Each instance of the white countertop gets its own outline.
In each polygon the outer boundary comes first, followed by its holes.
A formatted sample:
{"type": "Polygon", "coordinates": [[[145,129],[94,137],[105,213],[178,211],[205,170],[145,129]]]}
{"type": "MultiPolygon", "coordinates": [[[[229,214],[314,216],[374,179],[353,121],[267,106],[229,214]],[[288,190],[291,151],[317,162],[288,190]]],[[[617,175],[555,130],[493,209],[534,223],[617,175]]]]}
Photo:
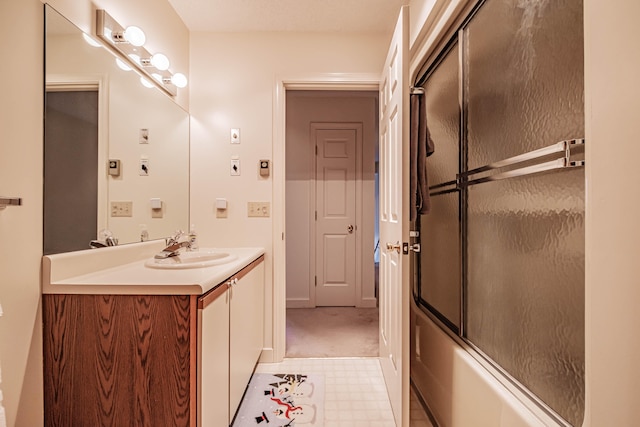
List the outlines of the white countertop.
{"type": "Polygon", "coordinates": [[[234,254],[237,258],[227,263],[208,267],[184,269],[161,269],[145,267],[145,261],[161,250],[164,244],[146,242],[134,248],[117,247],[96,249],[62,254],[43,256],[43,294],[111,294],[134,295],[201,295],[218,285],[264,254],[264,248],[204,248],[200,250],[213,249],[234,254]]]}

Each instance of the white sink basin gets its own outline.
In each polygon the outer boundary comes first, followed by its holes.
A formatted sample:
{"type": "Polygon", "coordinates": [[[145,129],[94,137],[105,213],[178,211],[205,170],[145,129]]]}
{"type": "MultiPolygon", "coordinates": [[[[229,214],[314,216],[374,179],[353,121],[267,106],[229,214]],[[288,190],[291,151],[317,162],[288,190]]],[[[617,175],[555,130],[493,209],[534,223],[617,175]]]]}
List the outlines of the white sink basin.
{"type": "Polygon", "coordinates": [[[237,256],[223,251],[207,250],[189,252],[185,251],[176,256],[160,259],[150,258],[145,263],[146,267],[161,269],[182,269],[201,268],[224,264],[237,259],[237,256]]]}

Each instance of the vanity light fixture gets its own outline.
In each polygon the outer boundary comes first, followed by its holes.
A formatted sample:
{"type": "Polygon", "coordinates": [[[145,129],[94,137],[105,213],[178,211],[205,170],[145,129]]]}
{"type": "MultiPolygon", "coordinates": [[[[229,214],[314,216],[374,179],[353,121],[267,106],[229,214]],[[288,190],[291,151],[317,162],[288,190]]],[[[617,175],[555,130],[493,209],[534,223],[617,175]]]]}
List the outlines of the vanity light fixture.
{"type": "MultiPolygon", "coordinates": [[[[107,13],[99,8],[96,12],[96,36],[105,41],[109,49],[117,55],[123,64],[137,71],[142,76],[141,80],[145,86],[154,85],[170,95],[175,97],[178,88],[184,88],[187,84],[187,80],[183,73],[173,73],[169,70],[170,62],[166,55],[160,53],[152,54],[143,47],[146,40],[144,33],[140,28],[133,26],[124,28],[107,13]]],[[[119,67],[125,69],[118,63],[119,67]]]]}
{"type": "Polygon", "coordinates": [[[187,86],[187,79],[185,75],[181,73],[174,73],[170,79],[171,83],[178,87],[179,88],[183,88],[187,86]]]}
{"type": "Polygon", "coordinates": [[[166,55],[165,55],[161,53],[156,53],[150,58],[150,62],[153,66],[159,70],[168,70],[170,65],[170,62],[166,55]]]}
{"type": "Polygon", "coordinates": [[[140,77],[140,81],[142,85],[148,88],[153,88],[154,86],[151,82],[150,80],[145,77],[140,77]]]}
{"type": "Polygon", "coordinates": [[[132,69],[130,66],[119,58],[116,58],[116,63],[118,67],[124,71],[131,71],[132,69]]]}
{"type": "MultiPolygon", "coordinates": [[[[126,42],[130,43],[131,45],[140,47],[144,45],[146,41],[146,36],[140,28],[136,26],[128,26],[122,34],[126,42]]],[[[114,34],[112,32],[112,37],[118,35],[118,33],[114,34]]]]}

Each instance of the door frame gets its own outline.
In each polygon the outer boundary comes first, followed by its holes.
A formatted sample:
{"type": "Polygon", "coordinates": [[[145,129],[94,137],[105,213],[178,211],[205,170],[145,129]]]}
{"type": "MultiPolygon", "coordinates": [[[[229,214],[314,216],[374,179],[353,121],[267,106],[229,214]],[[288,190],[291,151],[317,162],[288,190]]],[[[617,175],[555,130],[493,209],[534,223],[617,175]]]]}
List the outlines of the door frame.
{"type": "Polygon", "coordinates": [[[286,90],[338,90],[361,91],[379,91],[380,83],[380,74],[325,73],[323,74],[305,74],[286,76],[277,76],[274,89],[273,102],[274,121],[273,126],[273,159],[274,163],[273,174],[273,316],[273,349],[264,348],[261,360],[265,362],[279,362],[284,359],[286,347],[286,214],[285,197],[286,179],[285,170],[286,158],[285,153],[286,143],[285,139],[286,121],[286,90]]]}
{"type": "MultiPolygon", "coordinates": [[[[363,164],[363,127],[361,123],[347,122],[312,122],[309,136],[310,142],[315,139],[315,131],[326,129],[357,129],[358,135],[356,139],[356,147],[355,194],[356,203],[355,212],[355,248],[356,252],[355,277],[355,307],[371,307],[362,299],[362,273],[363,239],[361,227],[363,210],[363,190],[362,186],[363,164]]],[[[320,267],[317,262],[317,219],[315,215],[317,208],[317,152],[311,158],[313,175],[309,201],[310,224],[313,224],[313,231],[310,235],[310,274],[309,279],[310,293],[310,302],[313,307],[317,307],[317,302],[315,281],[320,267]]]]}

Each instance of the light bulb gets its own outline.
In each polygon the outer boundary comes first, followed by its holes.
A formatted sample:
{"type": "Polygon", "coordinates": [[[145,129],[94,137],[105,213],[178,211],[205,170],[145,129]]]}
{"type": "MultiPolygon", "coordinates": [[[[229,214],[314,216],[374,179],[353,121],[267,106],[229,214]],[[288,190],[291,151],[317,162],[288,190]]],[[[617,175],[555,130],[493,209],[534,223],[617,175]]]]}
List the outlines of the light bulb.
{"type": "Polygon", "coordinates": [[[139,55],[135,54],[129,54],[128,57],[134,61],[136,63],[140,65],[141,64],[141,60],[139,55]]]}
{"type": "Polygon", "coordinates": [[[116,58],[116,63],[119,68],[125,71],[130,71],[131,69],[131,67],[119,58],[116,58]]]}
{"type": "Polygon", "coordinates": [[[148,88],[152,88],[153,86],[153,85],[150,81],[143,77],[140,77],[141,84],[146,87],[148,88]]]}
{"type": "Polygon", "coordinates": [[[151,58],[151,64],[156,68],[159,70],[166,70],[169,68],[170,64],[169,60],[166,55],[165,55],[161,53],[156,53],[158,54],[154,54],[151,58]]]}
{"type": "Polygon", "coordinates": [[[177,73],[172,75],[171,79],[171,83],[175,85],[175,86],[179,88],[183,88],[187,86],[187,79],[185,75],[181,73],[177,73]]]}
{"type": "Polygon", "coordinates": [[[104,35],[107,39],[113,43],[112,31],[110,28],[106,27],[103,30],[104,35]]]}
{"type": "Polygon", "coordinates": [[[152,73],[152,77],[158,81],[158,82],[162,82],[163,80],[163,76],[158,73],[152,73]]]}
{"type": "Polygon", "coordinates": [[[94,47],[101,47],[102,45],[94,39],[85,33],[82,33],[82,35],[85,41],[90,45],[94,47]]]}
{"type": "Polygon", "coordinates": [[[131,44],[135,46],[143,46],[146,41],[146,37],[143,31],[138,27],[134,26],[130,26],[125,29],[124,34],[125,39],[131,44]]]}

